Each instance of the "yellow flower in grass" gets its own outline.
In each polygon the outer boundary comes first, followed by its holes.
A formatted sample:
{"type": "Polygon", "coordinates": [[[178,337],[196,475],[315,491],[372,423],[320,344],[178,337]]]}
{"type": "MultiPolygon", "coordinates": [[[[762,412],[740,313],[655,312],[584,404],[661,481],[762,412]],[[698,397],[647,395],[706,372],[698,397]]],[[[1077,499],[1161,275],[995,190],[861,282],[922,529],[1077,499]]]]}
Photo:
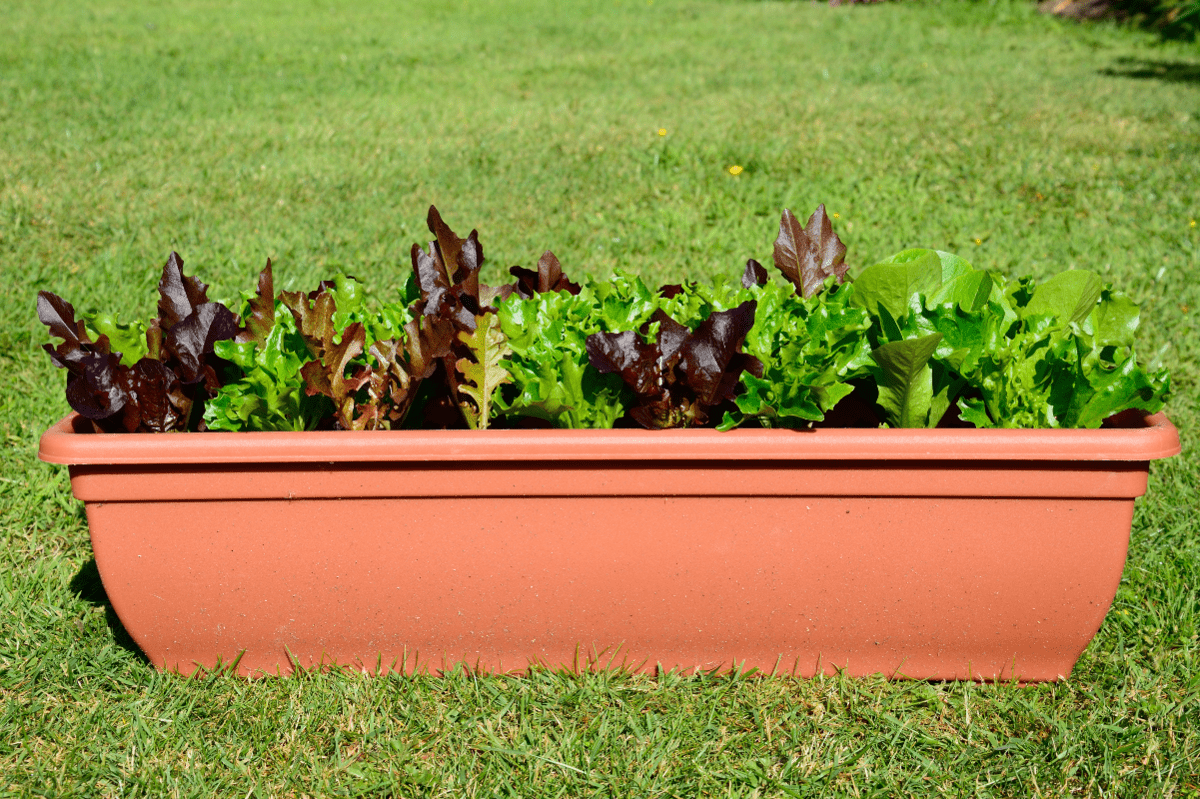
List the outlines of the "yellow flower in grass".
{"type": "Polygon", "coordinates": [[[664,137],[668,134],[668,130],[665,128],[659,128],[657,132],[657,133],[660,137],[664,137]]]}
{"type": "Polygon", "coordinates": [[[728,172],[732,175],[736,176],[741,174],[744,171],[742,166],[738,165],[733,165],[728,168],[728,172]]]}

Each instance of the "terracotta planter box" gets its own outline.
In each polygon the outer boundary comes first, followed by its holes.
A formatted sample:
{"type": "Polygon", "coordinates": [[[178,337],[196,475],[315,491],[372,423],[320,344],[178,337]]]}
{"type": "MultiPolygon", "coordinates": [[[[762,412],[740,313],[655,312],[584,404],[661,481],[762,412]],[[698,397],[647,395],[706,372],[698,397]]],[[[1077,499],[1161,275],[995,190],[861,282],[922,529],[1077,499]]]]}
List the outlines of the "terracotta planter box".
{"type": "Polygon", "coordinates": [[[1178,432],[1162,414],[1128,420],[1124,430],[785,430],[220,433],[135,435],[75,434],[69,416],[42,436],[40,458],[69,465],[73,491],[85,503],[97,565],[112,605],[130,634],[156,666],[185,674],[235,660],[242,675],[272,674],[334,663],[370,671],[446,670],[458,664],[487,671],[522,671],[534,663],[556,668],[745,669],[806,675],[824,671],[930,679],[1062,680],[1099,627],[1114,597],[1125,561],[1135,498],[1146,490],[1148,461],[1179,452],[1178,432]]]}

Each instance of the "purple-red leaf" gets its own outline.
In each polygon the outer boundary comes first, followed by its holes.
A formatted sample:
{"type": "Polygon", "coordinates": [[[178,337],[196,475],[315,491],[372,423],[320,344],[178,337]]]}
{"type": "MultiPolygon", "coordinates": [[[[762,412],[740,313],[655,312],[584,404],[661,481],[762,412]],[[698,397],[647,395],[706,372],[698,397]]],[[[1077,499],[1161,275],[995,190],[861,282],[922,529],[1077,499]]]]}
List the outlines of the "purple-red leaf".
{"type": "Polygon", "coordinates": [[[438,315],[444,300],[450,289],[450,284],[439,256],[435,242],[431,242],[428,253],[417,244],[412,244],[411,255],[416,283],[421,295],[422,314],[428,316],[438,315]]]}
{"type": "Polygon", "coordinates": [[[751,300],[731,310],[713,313],[692,332],[659,309],[641,329],[644,336],[656,323],[657,331],[655,343],[645,343],[641,336],[632,332],[591,334],[586,341],[589,363],[601,373],[618,373],[637,396],[636,405],[628,412],[636,422],[650,429],[691,426],[705,423],[708,408],[733,397],[742,371],[748,370],[757,375],[762,374],[762,364],[755,358],[740,352],[740,348],[754,321],[756,302],[751,300]]]}
{"type": "Polygon", "coordinates": [[[477,231],[473,230],[466,239],[459,238],[445,223],[435,207],[431,206],[427,219],[428,228],[435,236],[427,253],[414,243],[412,251],[413,266],[417,285],[421,293],[420,314],[427,316],[450,317],[461,331],[474,332],[476,316],[495,310],[489,303],[504,294],[504,290],[487,290],[486,300],[480,295],[483,288],[479,281],[479,272],[485,260],[477,231]]]}
{"type": "Polygon", "coordinates": [[[759,262],[754,259],[749,259],[741,279],[742,287],[749,288],[766,285],[769,278],[768,272],[759,262]]]}
{"type": "Polygon", "coordinates": [[[298,329],[314,358],[320,358],[327,342],[332,340],[335,332],[332,317],[337,304],[331,293],[323,289],[313,297],[302,292],[281,292],[280,299],[293,315],[298,329]]]}
{"type": "Polygon", "coordinates": [[[437,242],[431,242],[430,249],[427,253],[414,243],[412,250],[412,260],[418,288],[421,294],[420,311],[422,316],[447,318],[453,321],[460,330],[474,331],[475,319],[480,307],[477,295],[479,286],[477,280],[474,285],[476,295],[472,296],[463,285],[452,285],[447,281],[438,248],[437,242]]]}
{"type": "Polygon", "coordinates": [[[402,343],[394,339],[373,342],[368,351],[376,363],[368,372],[365,386],[367,393],[367,402],[358,403],[357,411],[365,429],[376,429],[402,422],[415,396],[415,388],[420,382],[420,377],[415,378],[407,371],[402,343]]]}
{"type": "Polygon", "coordinates": [[[444,221],[435,207],[431,205],[427,217],[427,227],[436,237],[433,243],[444,267],[447,280],[450,284],[461,283],[472,271],[477,272],[483,262],[482,251],[478,243],[477,232],[473,230],[467,239],[459,238],[444,221]]]}
{"type": "Polygon", "coordinates": [[[826,212],[824,204],[820,204],[808,220],[805,231],[809,239],[817,248],[820,267],[825,276],[836,275],[841,283],[849,267],[843,262],[847,249],[833,230],[831,221],[826,212]]]}
{"type": "Polygon", "coordinates": [[[82,321],[75,319],[73,306],[55,294],[39,290],[37,297],[37,312],[40,321],[49,327],[49,331],[52,336],[63,339],[65,344],[79,347],[85,344],[93,344],[82,321]]]}
{"type": "Polygon", "coordinates": [[[120,356],[110,353],[86,353],[77,361],[78,371],[67,378],[66,397],[71,407],[84,417],[94,420],[103,420],[121,411],[130,398],[121,375],[120,356]]]}
{"type": "Polygon", "coordinates": [[[193,312],[167,329],[164,339],[165,348],[178,359],[182,370],[183,382],[194,382],[204,377],[203,373],[212,369],[205,369],[204,356],[212,353],[214,342],[233,338],[238,333],[238,318],[227,308],[218,302],[206,302],[197,306],[193,312]]]}
{"type": "Polygon", "coordinates": [[[360,367],[349,377],[345,376],[353,358],[363,354],[365,346],[365,333],[362,323],[356,322],[347,326],[341,333],[341,342],[327,341],[320,359],[307,363],[300,371],[305,380],[305,390],[310,397],[321,393],[333,400],[339,426],[347,430],[364,429],[376,414],[370,410],[364,415],[356,412],[355,392],[370,380],[370,367],[360,367]]]}
{"type": "Polygon", "coordinates": [[[405,335],[404,350],[408,373],[415,379],[419,380],[431,377],[440,359],[450,356],[457,332],[450,320],[424,317],[418,317],[405,325],[405,335]]]}
{"type": "Polygon", "coordinates": [[[139,422],[138,429],[150,432],[164,432],[182,427],[193,403],[182,391],[177,375],[160,361],[148,358],[142,358],[124,374],[126,388],[131,397],[131,404],[136,405],[139,422]]]}
{"type": "Polygon", "coordinates": [[[586,340],[586,348],[590,364],[603,374],[616,373],[640,395],[653,392],[659,384],[659,373],[658,364],[660,351],[657,345],[645,343],[634,330],[618,333],[601,332],[589,335],[586,340]]]}
{"type": "Polygon", "coordinates": [[[40,291],[37,298],[37,308],[39,319],[49,327],[52,336],[63,339],[62,343],[55,347],[49,344],[43,345],[43,349],[47,352],[55,366],[68,369],[73,374],[82,374],[83,368],[80,363],[85,356],[95,353],[106,354],[110,352],[109,340],[102,334],[97,341],[93,342],[86,330],[83,321],[75,319],[73,306],[61,298],[49,292],[40,291]]]}
{"type": "Polygon", "coordinates": [[[176,324],[191,315],[197,307],[207,302],[207,285],[195,278],[183,275],[183,261],[176,252],[172,252],[164,266],[162,276],[158,285],[160,296],[158,307],[160,325],[164,331],[168,331],[176,324]]]}
{"type": "Polygon", "coordinates": [[[279,297],[295,319],[297,328],[314,359],[300,368],[308,396],[323,395],[332,399],[335,409],[335,420],[342,429],[364,429],[377,421],[375,411],[369,410],[364,414],[356,412],[355,392],[370,380],[370,368],[361,366],[350,379],[345,374],[351,360],[365,352],[365,329],[359,321],[348,325],[341,333],[341,341],[335,343],[336,329],[332,320],[337,304],[329,286],[324,281],[315,293],[282,292],[279,297]]]}
{"type": "Polygon", "coordinates": [[[510,272],[517,280],[514,289],[524,299],[532,298],[535,294],[558,291],[565,291],[572,295],[579,294],[581,287],[567,279],[563,273],[560,262],[552,252],[547,250],[538,261],[536,272],[516,266],[510,268],[510,272]]]}
{"type": "Polygon", "coordinates": [[[732,397],[740,372],[749,365],[748,356],[734,361],[747,334],[753,325],[757,303],[751,299],[734,309],[712,313],[684,342],[679,362],[680,370],[702,404],[711,405],[732,397]],[[730,365],[739,367],[731,374],[730,365]]]}
{"type": "Polygon", "coordinates": [[[255,297],[249,300],[250,311],[245,327],[235,336],[238,342],[253,342],[263,345],[273,328],[275,320],[275,299],[271,261],[268,259],[266,265],[259,275],[257,293],[255,297]]]}
{"type": "Polygon", "coordinates": [[[674,366],[679,353],[690,333],[687,327],[677,322],[662,310],[658,308],[643,327],[643,334],[648,333],[649,324],[657,322],[659,326],[656,341],[659,350],[658,359],[658,368],[665,372],[674,366]]]}
{"type": "Polygon", "coordinates": [[[822,203],[813,214],[805,227],[801,227],[797,219],[790,210],[784,210],[781,221],[779,235],[774,246],[774,258],[776,267],[799,289],[805,298],[813,296],[820,290],[826,278],[835,274],[841,283],[849,267],[844,262],[846,247],[832,230],[832,225],[822,203]]]}
{"type": "MultiPolygon", "coordinates": [[[[457,296],[473,298],[478,306],[479,290],[479,273],[484,261],[483,251],[478,239],[478,233],[473,229],[466,239],[459,238],[443,220],[435,207],[431,205],[427,218],[427,225],[436,238],[431,244],[431,253],[435,249],[444,275],[448,284],[457,296]]],[[[473,313],[479,313],[481,309],[475,308],[473,313]]]]}

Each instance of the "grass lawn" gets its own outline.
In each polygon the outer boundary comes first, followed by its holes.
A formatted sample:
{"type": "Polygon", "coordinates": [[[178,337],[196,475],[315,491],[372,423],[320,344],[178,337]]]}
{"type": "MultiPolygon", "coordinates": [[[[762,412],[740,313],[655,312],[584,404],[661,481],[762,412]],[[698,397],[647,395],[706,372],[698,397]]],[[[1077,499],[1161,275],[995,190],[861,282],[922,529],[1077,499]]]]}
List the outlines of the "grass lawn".
{"type": "Polygon", "coordinates": [[[1200,49],[1106,26],[1081,27],[1040,16],[1026,3],[919,2],[832,8],[817,3],[678,0],[430,0],[426,2],[191,0],[144,3],[11,0],[0,17],[0,438],[0,795],[111,796],[836,796],[1200,796],[1200,407],[1200,49]],[[1070,267],[1096,269],[1142,302],[1141,354],[1171,367],[1176,392],[1168,411],[1183,433],[1185,454],[1152,468],[1150,493],[1137,507],[1128,564],[1113,609],[1068,682],[1035,686],[623,675],[372,679],[342,673],[250,682],[226,677],[192,682],[157,674],[131,646],[98,585],[81,507],[71,497],[64,469],[36,462],[37,436],[67,410],[33,307],[37,289],[50,289],[76,304],[150,317],[158,272],[173,249],[225,299],[250,286],[268,255],[284,288],[307,287],[339,267],[385,289],[401,283],[430,202],[460,231],[480,227],[491,279],[552,247],[570,275],[635,269],[650,282],[736,271],[752,256],[768,262],[782,207],[804,216],[825,201],[857,269],[908,245],[953,250],[982,268],[1043,274],[1070,267]]]}

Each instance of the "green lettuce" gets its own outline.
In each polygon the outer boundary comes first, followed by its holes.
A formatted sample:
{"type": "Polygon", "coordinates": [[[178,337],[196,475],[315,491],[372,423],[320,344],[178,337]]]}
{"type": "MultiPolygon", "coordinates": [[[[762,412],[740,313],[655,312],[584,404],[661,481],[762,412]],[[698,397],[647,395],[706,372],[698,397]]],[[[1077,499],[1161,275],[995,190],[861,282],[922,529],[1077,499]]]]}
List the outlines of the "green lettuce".
{"type": "Polygon", "coordinates": [[[540,419],[558,428],[611,428],[627,412],[634,399],[618,374],[602,374],[589,364],[586,338],[594,333],[633,331],[646,324],[659,307],[660,297],[635,276],[619,271],[610,281],[587,281],[575,295],[565,291],[544,291],[524,300],[515,293],[499,304],[498,316],[511,353],[502,363],[512,382],[502,387],[495,411],[506,416],[540,419]]]}
{"type": "Polygon", "coordinates": [[[322,396],[307,396],[301,369],[310,359],[309,350],[292,317],[281,301],[275,301],[275,322],[263,342],[226,340],[215,344],[216,353],[242,371],[240,377],[223,385],[205,407],[204,420],[209,430],[242,431],[315,430],[333,411],[330,401],[322,396]]]}
{"type": "Polygon", "coordinates": [[[1057,428],[1096,427],[1115,413],[1131,409],[1160,411],[1170,390],[1165,370],[1150,372],[1138,364],[1133,340],[1140,316],[1136,303],[1087,270],[1071,270],[1040,283],[1029,277],[1012,280],[976,269],[957,256],[931,250],[907,250],[865,270],[854,283],[854,303],[871,314],[872,363],[868,368],[878,390],[878,403],[888,424],[900,427],[931,427],[945,422],[949,410],[957,407],[959,420],[981,427],[1057,428]]]}

